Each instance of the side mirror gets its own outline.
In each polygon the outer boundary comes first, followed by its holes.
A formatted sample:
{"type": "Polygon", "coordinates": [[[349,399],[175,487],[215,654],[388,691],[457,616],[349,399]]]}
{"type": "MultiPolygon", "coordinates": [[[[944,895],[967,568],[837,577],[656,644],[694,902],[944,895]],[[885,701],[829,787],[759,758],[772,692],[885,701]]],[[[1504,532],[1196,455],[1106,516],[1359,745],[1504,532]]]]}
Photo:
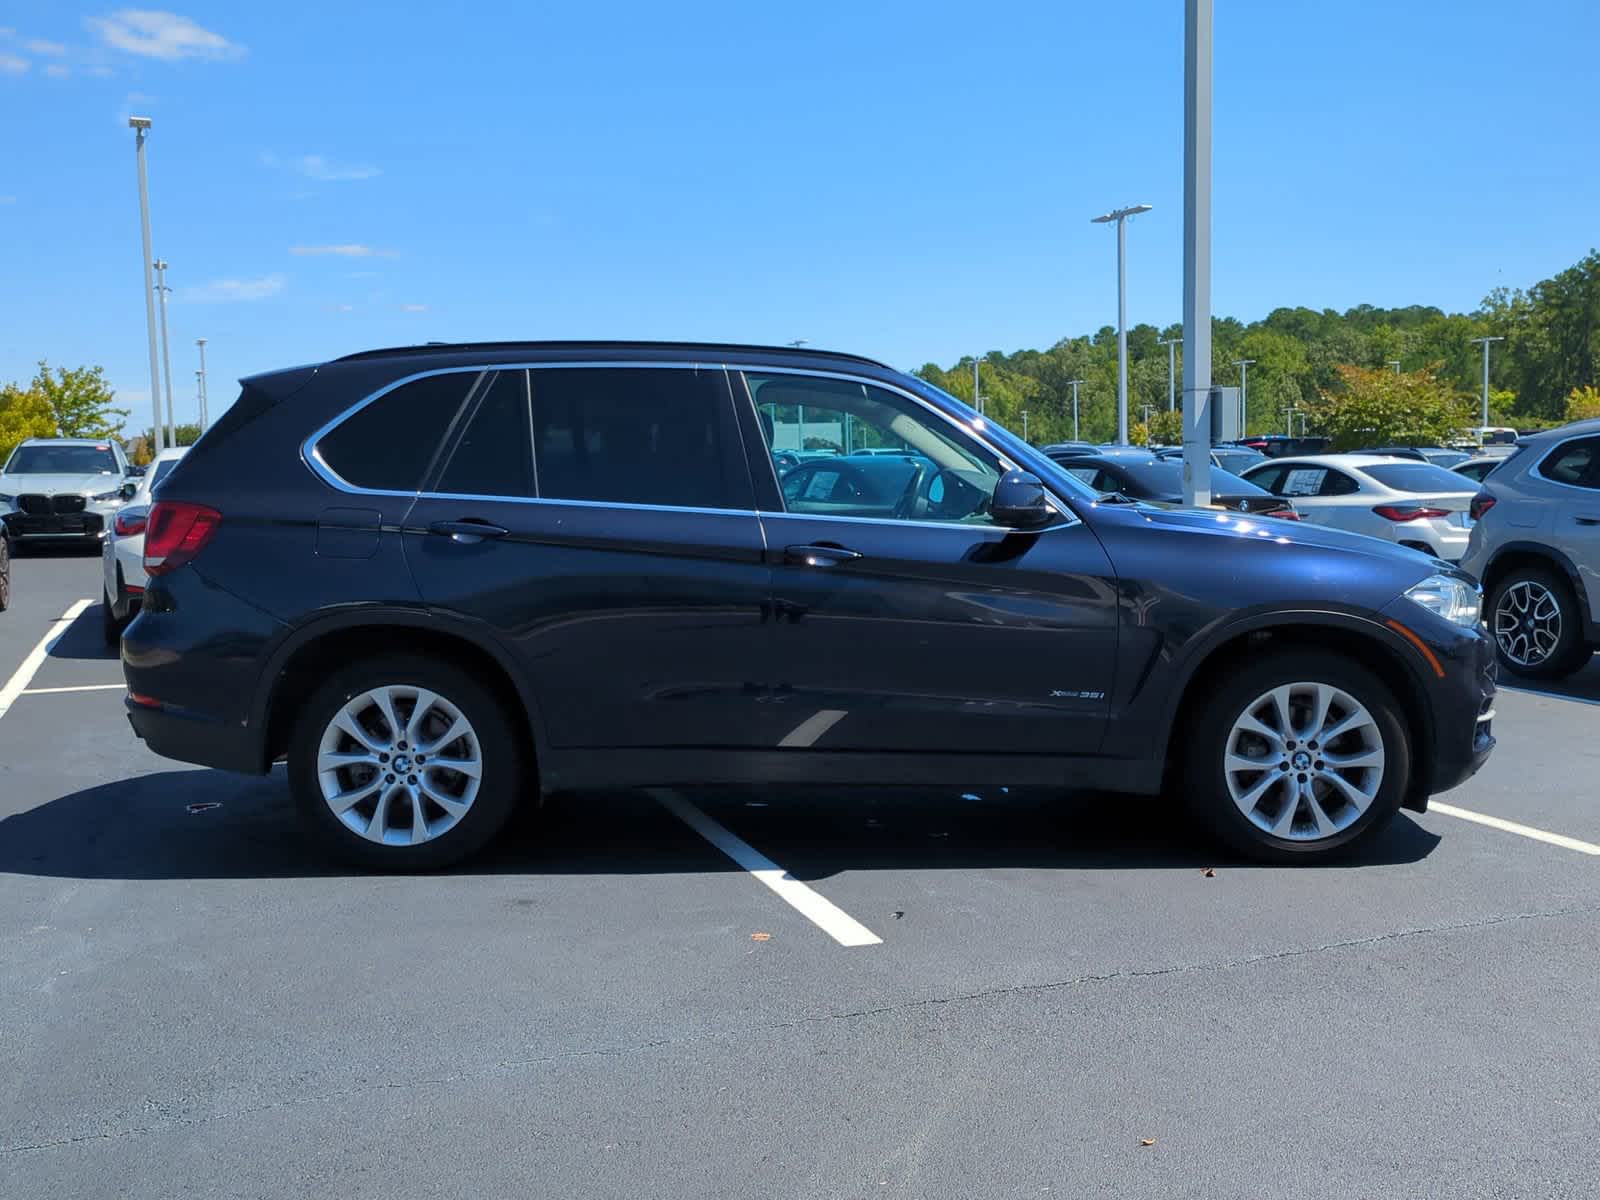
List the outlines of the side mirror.
{"type": "Polygon", "coordinates": [[[994,490],[990,508],[993,517],[997,523],[1019,529],[1035,528],[1049,523],[1058,513],[1038,476],[1025,471],[1013,470],[1001,477],[994,490]]]}
{"type": "Polygon", "coordinates": [[[123,500],[131,499],[136,494],[138,485],[132,482],[125,482],[118,491],[123,500]]]}

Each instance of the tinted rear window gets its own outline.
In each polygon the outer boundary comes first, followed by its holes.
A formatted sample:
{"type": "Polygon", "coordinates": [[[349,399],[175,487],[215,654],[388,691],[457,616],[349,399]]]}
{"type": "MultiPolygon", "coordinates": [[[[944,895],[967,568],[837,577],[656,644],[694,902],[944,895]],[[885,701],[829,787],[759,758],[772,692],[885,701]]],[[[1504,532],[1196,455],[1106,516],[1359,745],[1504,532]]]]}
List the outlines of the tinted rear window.
{"type": "Polygon", "coordinates": [[[1427,463],[1397,463],[1361,467],[1361,471],[1386,487],[1408,493],[1460,492],[1471,490],[1470,485],[1457,473],[1427,463]]]}
{"type": "Polygon", "coordinates": [[[719,370],[632,368],[537,369],[531,372],[535,452],[540,497],[545,498],[685,507],[748,509],[753,505],[742,448],[735,442],[724,374],[719,370]]]}
{"type": "Polygon", "coordinates": [[[1565,443],[1552,452],[1539,464],[1538,473],[1555,482],[1576,486],[1593,486],[1595,464],[1600,458],[1600,438],[1585,438],[1565,443]]]}
{"type": "Polygon", "coordinates": [[[320,440],[316,449],[329,468],[351,485],[380,491],[415,492],[478,373],[468,371],[425,376],[390,391],[352,415],[320,440]]]}

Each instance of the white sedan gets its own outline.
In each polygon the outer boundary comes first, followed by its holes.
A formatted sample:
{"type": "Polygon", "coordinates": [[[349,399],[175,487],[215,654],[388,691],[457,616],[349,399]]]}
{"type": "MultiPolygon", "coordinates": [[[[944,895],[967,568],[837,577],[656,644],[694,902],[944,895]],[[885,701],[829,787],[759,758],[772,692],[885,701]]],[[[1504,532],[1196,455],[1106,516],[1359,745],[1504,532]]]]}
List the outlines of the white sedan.
{"type": "Polygon", "coordinates": [[[1439,466],[1410,459],[1359,454],[1332,454],[1270,460],[1243,473],[1245,479],[1279,496],[1291,499],[1302,520],[1389,540],[1452,562],[1460,560],[1466,550],[1472,522],[1468,509],[1478,488],[1470,479],[1439,466]]]}
{"type": "Polygon", "coordinates": [[[119,510],[106,533],[103,544],[103,588],[102,621],[106,644],[118,647],[122,632],[137,613],[147,580],[143,565],[144,531],[154,489],[187,451],[187,447],[162,450],[148,467],[135,492],[119,510]]]}

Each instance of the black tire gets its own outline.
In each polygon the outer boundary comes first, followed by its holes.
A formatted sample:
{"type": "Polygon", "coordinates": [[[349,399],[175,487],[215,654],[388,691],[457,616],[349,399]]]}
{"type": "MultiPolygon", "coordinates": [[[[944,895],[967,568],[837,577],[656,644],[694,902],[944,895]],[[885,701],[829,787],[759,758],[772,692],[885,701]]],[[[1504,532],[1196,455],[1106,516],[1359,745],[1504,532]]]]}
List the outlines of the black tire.
{"type": "Polygon", "coordinates": [[[1174,731],[1174,742],[1188,741],[1189,747],[1181,777],[1190,811],[1203,826],[1236,851],[1254,859],[1277,863],[1305,863],[1343,854],[1387,825],[1397,812],[1410,782],[1412,754],[1409,734],[1398,702],[1380,678],[1348,659],[1318,651],[1287,651],[1270,655],[1229,673],[1206,700],[1189,728],[1174,731]],[[1372,801],[1355,819],[1335,833],[1311,841],[1277,837],[1248,818],[1231,796],[1222,763],[1234,725],[1253,702],[1278,686],[1298,683],[1329,684],[1361,704],[1370,714],[1380,736],[1384,755],[1383,772],[1372,801]]]}
{"type": "Polygon", "coordinates": [[[121,638],[128,622],[116,617],[111,596],[103,587],[102,598],[102,631],[105,643],[108,647],[119,650],[121,638]]]}
{"type": "Polygon", "coordinates": [[[9,537],[0,536],[0,612],[6,611],[9,606],[11,591],[11,564],[10,541],[9,537]]]}
{"type": "Polygon", "coordinates": [[[440,870],[481,850],[505,825],[530,784],[532,749],[499,698],[465,672],[436,658],[396,652],[357,662],[334,673],[304,703],[290,733],[288,771],[291,790],[306,826],[331,854],[364,868],[401,873],[440,870]],[[345,825],[324,801],[316,765],[323,734],[345,703],[371,689],[385,686],[420,687],[432,692],[454,705],[472,726],[481,758],[481,775],[476,796],[456,824],[429,840],[413,845],[387,845],[369,840],[345,825]]]}
{"type": "Polygon", "coordinates": [[[1530,679],[1558,679],[1572,674],[1588,663],[1593,650],[1582,641],[1582,618],[1576,596],[1567,580],[1554,571],[1534,566],[1516,566],[1496,582],[1489,599],[1488,610],[1489,628],[1495,639],[1500,663],[1511,673],[1530,679]],[[1561,629],[1556,645],[1544,659],[1534,663],[1519,663],[1513,660],[1507,647],[1507,642],[1497,630],[1497,618],[1503,601],[1512,590],[1523,583],[1543,588],[1553,599],[1559,611],[1561,629]]]}

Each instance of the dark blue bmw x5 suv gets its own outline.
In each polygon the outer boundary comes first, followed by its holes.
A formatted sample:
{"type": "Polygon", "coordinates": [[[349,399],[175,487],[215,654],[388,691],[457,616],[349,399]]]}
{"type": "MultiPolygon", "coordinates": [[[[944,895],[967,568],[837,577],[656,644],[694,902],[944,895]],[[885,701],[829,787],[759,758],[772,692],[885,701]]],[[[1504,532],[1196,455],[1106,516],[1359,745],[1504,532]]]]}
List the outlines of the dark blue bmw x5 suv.
{"type": "Polygon", "coordinates": [[[483,847],[520,803],[544,791],[646,784],[990,782],[1177,794],[1232,846],[1271,860],[1306,860],[1345,847],[1474,773],[1490,752],[1494,668],[1473,579],[1443,563],[1381,541],[1266,518],[1147,507],[1093,491],[1017,439],[925,382],[852,355],[726,345],[522,342],[386,349],[248,378],[237,401],[169,475],[146,526],[148,591],[122,645],[131,723],[157,753],[252,773],[285,758],[291,789],[309,824],[343,855],[383,869],[437,868],[483,847]]]}

